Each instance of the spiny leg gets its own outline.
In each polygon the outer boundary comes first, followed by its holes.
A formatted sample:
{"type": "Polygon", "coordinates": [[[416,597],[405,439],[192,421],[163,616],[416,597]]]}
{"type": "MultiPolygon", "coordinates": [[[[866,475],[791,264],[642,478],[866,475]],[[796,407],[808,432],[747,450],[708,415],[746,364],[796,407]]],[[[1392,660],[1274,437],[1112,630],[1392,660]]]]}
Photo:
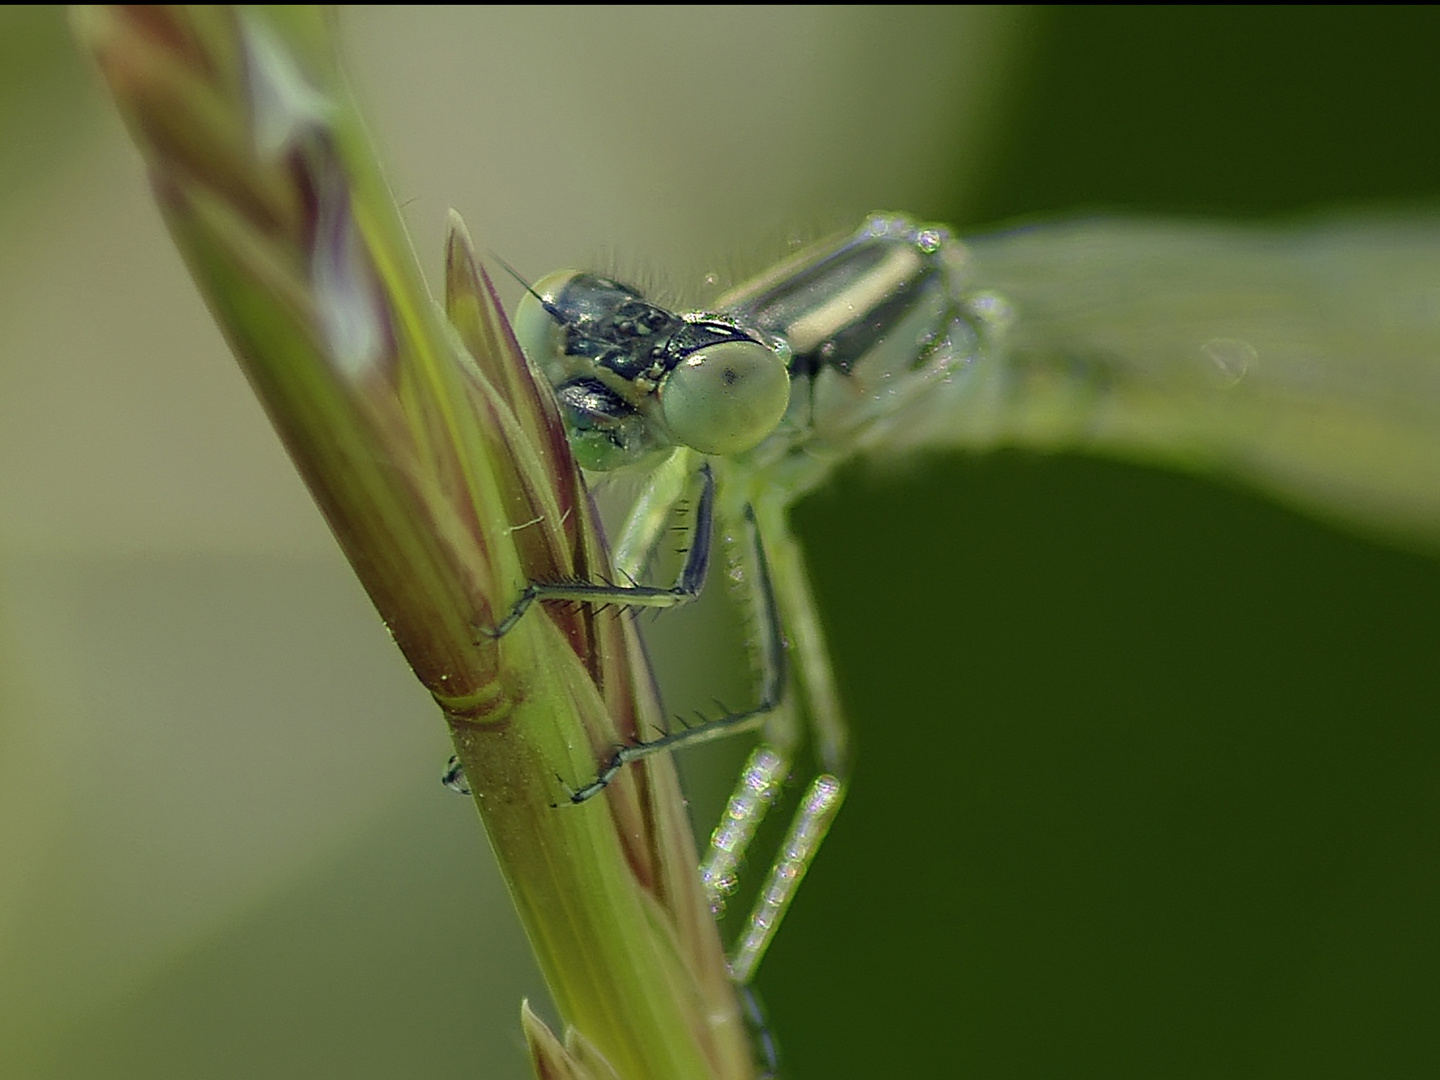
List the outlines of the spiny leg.
{"type": "MultiPolygon", "coordinates": [[[[798,658],[799,688],[815,742],[815,751],[823,770],[807,788],[730,958],[732,976],[740,983],[749,982],[838,810],[846,790],[848,735],[840,710],[828,656],[799,546],[787,528],[783,505],[761,506],[759,521],[747,506],[747,519],[756,531],[756,620],[798,658]],[[776,569],[773,583],[766,557],[767,552],[776,569]],[[782,627],[790,633],[785,644],[782,627]]],[[[773,711],[762,744],[753,752],[714,836],[701,873],[715,907],[735,885],[739,862],[775,797],[788,770],[795,743],[794,720],[790,713],[796,694],[785,693],[785,705],[773,711]]]]}
{"type": "Polygon", "coordinates": [[[711,908],[718,914],[723,910],[726,898],[738,885],[740,864],[758,828],[781,791],[789,769],[789,759],[763,743],[752,752],[730,797],[720,822],[712,833],[708,850],[700,868],[703,888],[711,908]]]}
{"type": "Polygon", "coordinates": [[[803,552],[789,528],[784,505],[762,502],[756,506],[756,522],[773,575],[775,608],[786,635],[806,719],[811,730],[816,756],[823,771],[847,779],[849,771],[849,729],[843,713],[820,616],[816,608],[803,552]]]}
{"type": "Polygon", "coordinates": [[[568,601],[596,605],[612,604],[622,608],[635,607],[668,608],[693,601],[703,588],[709,565],[712,541],[715,494],[715,483],[709,465],[701,465],[703,485],[692,529],[693,533],[689,551],[674,585],[669,588],[579,581],[567,582],[531,582],[526,586],[508,614],[494,627],[483,631],[487,636],[498,639],[510,631],[536,601],[568,601]]]}
{"type": "Polygon", "coordinates": [[[812,782],[803,799],[749,918],[746,928],[734,949],[729,961],[732,976],[737,982],[746,983],[751,979],[831,824],[844,796],[844,784],[832,774],[822,774],[812,782]]]}
{"type": "MultiPolygon", "coordinates": [[[[716,488],[710,465],[699,466],[703,484],[692,525],[690,546],[675,585],[668,589],[637,585],[626,586],[580,582],[534,583],[527,586],[507,617],[488,633],[498,638],[512,628],[535,601],[559,600],[630,607],[669,608],[694,600],[704,586],[713,546],[716,488]]],[[[693,727],[666,733],[658,738],[618,748],[592,781],[568,793],[570,802],[578,804],[589,800],[607,787],[626,764],[654,755],[757,728],[777,705],[784,685],[784,643],[772,614],[765,635],[763,666],[767,672],[759,703],[747,711],[723,716],[693,727]]],[[[662,530],[669,513],[678,501],[685,485],[673,482],[693,458],[682,450],[661,469],[661,479],[631,513],[622,542],[624,573],[638,572],[662,530]]],[[[774,611],[774,602],[767,574],[761,577],[767,610],[774,611]]],[[[752,516],[746,520],[758,552],[758,537],[752,516]]],[[[763,571],[763,553],[757,560],[763,571]]]]}
{"type": "Polygon", "coordinates": [[[700,466],[694,453],[682,448],[673,453],[651,471],[645,481],[644,489],[628,513],[612,552],[613,565],[624,580],[637,581],[643,577],[657,548],[671,521],[680,508],[700,466]]]}
{"type": "Polygon", "coordinates": [[[764,719],[766,730],[761,743],[751,752],[701,863],[702,884],[712,908],[718,914],[738,884],[740,864],[757,831],[780,792],[789,773],[797,741],[796,725],[786,694],[788,680],[785,637],[776,604],[773,581],[753,509],[748,504],[743,507],[742,520],[746,535],[743,552],[733,553],[745,575],[755,583],[750,598],[755,639],[753,647],[762,677],[761,702],[766,704],[764,719]]]}
{"type": "MultiPolygon", "coordinates": [[[[786,701],[786,648],[795,648],[801,663],[801,682],[823,772],[808,787],[732,956],[730,969],[737,982],[749,982],[843,798],[846,736],[830,667],[799,549],[785,526],[782,507],[768,516],[764,529],[749,504],[743,510],[753,581],[762,690],[757,706],[652,740],[619,748],[591,782],[569,794],[570,802],[579,804],[597,795],[630,762],[767,725],[764,741],[752,754],[700,869],[707,896],[717,911],[736,883],[740,861],[788,775],[796,744],[795,720],[786,701]],[[773,536],[782,572],[777,596],[761,534],[773,536]],[[793,626],[794,642],[786,646],[785,624],[793,626]]],[[[498,638],[513,627],[536,600],[569,600],[584,603],[665,608],[692,601],[704,586],[713,544],[715,480],[705,464],[690,549],[675,585],[670,588],[584,583],[533,583],[526,588],[508,616],[489,633],[498,638]]],[[[628,559],[637,568],[653,545],[668,510],[678,499],[679,488],[661,488],[634,511],[626,531],[628,559]]],[[[685,465],[685,455],[677,454],[672,463],[677,470],[685,465]]]]}
{"type": "MultiPolygon", "coordinates": [[[[592,782],[569,794],[573,803],[586,801],[604,789],[626,764],[658,753],[671,751],[751,730],[761,725],[780,706],[786,683],[785,664],[785,643],[776,614],[773,591],[753,515],[746,509],[746,524],[752,544],[762,607],[768,613],[760,627],[760,652],[763,677],[759,703],[748,710],[708,720],[697,726],[667,733],[655,739],[619,748],[592,782]]],[[[745,847],[773,797],[773,790],[744,835],[735,842],[735,861],[737,865],[745,847]]],[[[694,528],[710,530],[713,520],[711,510],[703,499],[694,528]]],[[[777,760],[771,772],[782,781],[788,769],[788,754],[782,757],[777,749],[777,760]]],[[[687,562],[703,544],[697,532],[687,562]]],[[[714,907],[718,900],[707,883],[706,889],[714,907]]],[[[710,543],[708,532],[703,547],[708,558],[710,543]]],[[[707,469],[707,484],[714,484],[707,469]]]]}

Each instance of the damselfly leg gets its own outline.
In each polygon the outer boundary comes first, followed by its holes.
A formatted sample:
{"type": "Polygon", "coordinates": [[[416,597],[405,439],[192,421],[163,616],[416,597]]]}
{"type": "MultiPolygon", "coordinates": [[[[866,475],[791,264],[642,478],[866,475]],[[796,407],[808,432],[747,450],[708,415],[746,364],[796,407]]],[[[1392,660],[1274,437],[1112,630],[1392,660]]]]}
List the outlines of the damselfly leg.
{"type": "MultiPolygon", "coordinates": [[[[822,679],[802,676],[800,683],[810,701],[820,701],[825,722],[814,726],[821,773],[808,786],[746,924],[731,950],[731,971],[738,982],[750,980],[842,800],[845,739],[824,649],[795,544],[786,531],[779,535],[789,588],[777,592],[758,515],[751,503],[723,504],[722,528],[716,529],[716,481],[709,465],[700,464],[701,488],[686,559],[676,584],[670,588],[596,583],[531,583],[507,617],[491,634],[503,634],[536,600],[664,609],[694,600],[705,582],[717,530],[725,535],[731,582],[740,585],[750,609],[751,647],[759,677],[759,699],[752,707],[618,748],[590,782],[569,792],[569,801],[581,804],[603,791],[625,765],[643,758],[763,727],[761,741],[750,756],[702,861],[701,872],[706,895],[717,914],[738,884],[740,867],[756,832],[783,788],[802,740],[786,652],[802,643],[820,656],[822,679]],[[796,614],[797,633],[787,634],[782,602],[796,614]]],[[[693,455],[681,449],[629,516],[616,561],[621,574],[637,579],[685,489],[665,482],[667,471],[676,475],[693,462],[693,455]]]]}

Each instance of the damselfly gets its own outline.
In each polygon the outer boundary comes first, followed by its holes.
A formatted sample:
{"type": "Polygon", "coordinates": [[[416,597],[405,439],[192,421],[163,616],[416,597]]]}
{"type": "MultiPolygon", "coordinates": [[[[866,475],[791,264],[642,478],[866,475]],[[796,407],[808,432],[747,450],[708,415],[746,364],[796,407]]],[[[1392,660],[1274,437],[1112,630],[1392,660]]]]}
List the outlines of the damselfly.
{"type": "Polygon", "coordinates": [[[717,910],[736,885],[741,860],[790,771],[808,729],[820,771],[802,796],[794,820],[732,952],[731,969],[737,981],[749,981],[843,799],[849,767],[846,727],[800,549],[787,524],[787,508],[915,401],[940,389],[996,348],[1009,310],[1000,296],[967,287],[966,251],[945,229],[879,213],[850,237],[808,250],[718,301],[715,311],[675,313],[648,301],[636,289],[608,278],[565,269],[531,285],[514,319],[518,339],[554,389],[579,464],[591,470],[652,466],[651,480],[629,516],[614,553],[618,573],[638,583],[678,504],[699,486],[690,549],[674,586],[531,582],[496,634],[506,632],[535,600],[662,608],[694,600],[705,582],[714,533],[723,539],[731,580],[746,585],[761,686],[754,706],[622,748],[570,797],[580,803],[602,790],[627,762],[757,727],[762,733],[711,841],[700,872],[709,898],[717,910]]]}
{"type": "Polygon", "coordinates": [[[943,229],[882,213],[847,238],[807,250],[717,301],[713,311],[676,314],[609,278],[563,270],[536,282],[517,313],[516,329],[527,352],[555,388],[576,456],[589,469],[653,466],[615,549],[618,573],[638,581],[677,505],[699,487],[691,549],[674,587],[531,582],[498,630],[503,633],[536,599],[663,608],[693,599],[705,581],[712,527],[723,538],[732,578],[747,584],[762,692],[755,707],[622,749],[571,796],[581,802],[601,790],[628,761],[742,730],[762,730],[702,865],[705,888],[717,908],[734,887],[741,860],[809,730],[819,767],[732,954],[735,978],[750,979],[844,795],[849,766],[846,728],[800,549],[787,524],[788,507],[848,457],[940,446],[1082,448],[1238,476],[1331,516],[1430,542],[1440,535],[1440,228],[1431,218],[1352,218],[1293,229],[1103,220],[1012,231],[962,245],[943,229]]]}

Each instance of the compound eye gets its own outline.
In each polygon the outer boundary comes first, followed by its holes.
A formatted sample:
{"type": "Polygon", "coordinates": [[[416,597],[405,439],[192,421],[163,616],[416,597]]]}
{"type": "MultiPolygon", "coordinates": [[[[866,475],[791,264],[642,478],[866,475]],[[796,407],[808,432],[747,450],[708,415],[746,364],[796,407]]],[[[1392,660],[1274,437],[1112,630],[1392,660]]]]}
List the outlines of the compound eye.
{"type": "Polygon", "coordinates": [[[663,419],[676,440],[706,454],[731,455],[753,448],[773,432],[787,409],[790,391],[789,375],[783,360],[774,351],[755,341],[724,341],[693,351],[665,377],[658,391],[663,419]]]}
{"type": "Polygon", "coordinates": [[[521,298],[511,322],[518,343],[532,362],[543,368],[552,357],[563,352],[565,328],[545,306],[555,304],[571,280],[581,273],[572,269],[562,269],[546,275],[533,284],[521,298]]]}

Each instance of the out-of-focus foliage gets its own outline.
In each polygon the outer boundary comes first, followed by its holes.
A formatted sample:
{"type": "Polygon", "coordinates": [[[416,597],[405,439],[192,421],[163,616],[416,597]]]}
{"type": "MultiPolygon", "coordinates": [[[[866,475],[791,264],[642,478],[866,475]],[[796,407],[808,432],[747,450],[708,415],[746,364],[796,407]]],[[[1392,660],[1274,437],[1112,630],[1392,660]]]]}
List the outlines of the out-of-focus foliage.
{"type": "Polygon", "coordinates": [[[85,70],[64,21],[52,7],[17,5],[0,9],[0,145],[6,149],[0,157],[0,214],[15,209],[15,201],[27,188],[43,184],[45,177],[61,166],[67,155],[95,137],[97,114],[86,107],[85,70]]]}

